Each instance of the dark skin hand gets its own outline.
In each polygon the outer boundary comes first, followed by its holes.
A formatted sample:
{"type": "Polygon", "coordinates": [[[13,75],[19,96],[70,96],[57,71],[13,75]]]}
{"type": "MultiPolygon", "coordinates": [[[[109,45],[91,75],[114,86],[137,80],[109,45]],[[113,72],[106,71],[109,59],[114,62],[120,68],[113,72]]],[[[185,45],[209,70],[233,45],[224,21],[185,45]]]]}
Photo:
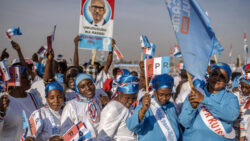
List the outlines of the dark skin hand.
{"type": "Polygon", "coordinates": [[[142,107],[139,111],[138,117],[140,122],[141,122],[145,114],[150,106],[151,102],[151,96],[149,94],[145,94],[142,100],[142,107]]]}
{"type": "Polygon", "coordinates": [[[9,58],[9,55],[7,51],[7,48],[5,48],[2,52],[0,59],[0,61],[4,60],[5,58],[9,58]]]}
{"type": "Polygon", "coordinates": [[[35,141],[37,140],[33,137],[30,136],[26,138],[25,141],[35,141]]]}
{"type": "Polygon", "coordinates": [[[190,95],[189,95],[188,99],[191,105],[194,109],[197,108],[200,103],[204,100],[204,96],[197,90],[193,88],[190,95]]]}

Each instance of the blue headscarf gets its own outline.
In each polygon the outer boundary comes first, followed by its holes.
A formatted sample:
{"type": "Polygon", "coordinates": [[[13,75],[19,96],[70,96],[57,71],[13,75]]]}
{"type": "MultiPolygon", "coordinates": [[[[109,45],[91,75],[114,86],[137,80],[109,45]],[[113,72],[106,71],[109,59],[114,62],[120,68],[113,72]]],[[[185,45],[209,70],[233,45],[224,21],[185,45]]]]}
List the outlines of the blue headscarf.
{"type": "Polygon", "coordinates": [[[136,77],[132,75],[122,75],[120,79],[119,78],[118,87],[118,91],[123,93],[126,94],[137,94],[139,90],[139,81],[138,77],[136,77]]]}
{"type": "Polygon", "coordinates": [[[155,90],[157,90],[163,88],[169,88],[171,90],[173,89],[174,81],[172,77],[170,75],[166,74],[160,74],[162,75],[157,75],[152,81],[154,91],[155,90]]]}
{"type": "Polygon", "coordinates": [[[89,79],[94,83],[95,83],[94,79],[88,74],[84,73],[81,73],[77,75],[75,79],[74,86],[75,84],[75,90],[78,94],[79,92],[77,85],[83,80],[88,79],[89,79]]]}
{"type": "Polygon", "coordinates": [[[46,97],[47,97],[49,92],[56,89],[62,91],[60,92],[64,93],[64,89],[63,88],[57,81],[54,81],[46,85],[45,90],[46,97]]]}
{"type": "Polygon", "coordinates": [[[249,85],[250,84],[250,80],[248,77],[247,79],[247,75],[249,77],[248,75],[249,73],[246,74],[246,68],[247,70],[250,66],[250,64],[248,64],[244,66],[242,70],[242,74],[240,80],[240,82],[243,82],[249,85]]]}
{"type": "Polygon", "coordinates": [[[230,66],[228,64],[220,62],[216,63],[212,66],[210,71],[215,70],[213,69],[219,68],[225,70],[227,72],[228,80],[230,80],[231,74],[232,72],[230,66]]]}

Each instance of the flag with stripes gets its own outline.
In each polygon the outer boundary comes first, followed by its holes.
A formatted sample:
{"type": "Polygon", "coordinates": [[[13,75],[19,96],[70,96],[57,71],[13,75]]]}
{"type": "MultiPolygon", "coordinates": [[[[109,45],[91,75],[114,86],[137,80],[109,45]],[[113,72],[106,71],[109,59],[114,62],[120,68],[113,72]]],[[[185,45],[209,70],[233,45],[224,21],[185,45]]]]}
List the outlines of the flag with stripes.
{"type": "Polygon", "coordinates": [[[9,73],[8,69],[5,63],[5,61],[0,61],[0,67],[2,74],[3,82],[9,81],[11,78],[10,74],[9,73]]]}
{"type": "Polygon", "coordinates": [[[169,63],[170,61],[169,56],[164,56],[166,57],[158,57],[150,59],[148,59],[144,60],[145,72],[145,74],[149,77],[153,75],[158,75],[166,73],[170,72],[169,71],[169,63]]]}
{"type": "Polygon", "coordinates": [[[141,47],[143,48],[147,47],[151,47],[151,44],[148,39],[147,36],[143,35],[141,35],[140,38],[141,47]]]}
{"type": "Polygon", "coordinates": [[[9,73],[11,77],[11,79],[7,82],[8,84],[8,86],[21,86],[21,68],[19,67],[9,67],[9,73]]]}
{"type": "Polygon", "coordinates": [[[123,55],[117,46],[114,47],[114,52],[117,58],[117,60],[119,60],[123,58],[124,56],[123,55]]]}
{"type": "Polygon", "coordinates": [[[40,57],[44,57],[44,55],[48,48],[45,44],[44,46],[41,46],[37,53],[40,57]]]}
{"type": "Polygon", "coordinates": [[[248,53],[248,49],[247,40],[247,36],[245,31],[244,33],[244,49],[246,56],[248,53]]]}
{"type": "Polygon", "coordinates": [[[151,45],[151,47],[143,47],[142,50],[143,54],[145,54],[149,56],[152,56],[152,58],[155,54],[156,47],[154,43],[150,43],[151,45]]]}
{"type": "Polygon", "coordinates": [[[69,129],[63,136],[65,141],[79,141],[91,139],[91,134],[90,130],[88,130],[83,122],[80,122],[78,123],[69,129]]]}
{"type": "Polygon", "coordinates": [[[174,54],[175,58],[183,57],[182,56],[181,52],[179,46],[179,45],[175,45],[174,48],[174,54]]]}
{"type": "Polygon", "coordinates": [[[11,28],[7,30],[6,35],[11,41],[11,37],[15,35],[22,35],[22,34],[19,27],[15,28],[14,26],[12,27],[11,28]]]}
{"type": "Polygon", "coordinates": [[[56,25],[54,25],[54,28],[51,35],[47,36],[47,44],[48,50],[52,49],[52,44],[54,40],[55,37],[56,25]]]}

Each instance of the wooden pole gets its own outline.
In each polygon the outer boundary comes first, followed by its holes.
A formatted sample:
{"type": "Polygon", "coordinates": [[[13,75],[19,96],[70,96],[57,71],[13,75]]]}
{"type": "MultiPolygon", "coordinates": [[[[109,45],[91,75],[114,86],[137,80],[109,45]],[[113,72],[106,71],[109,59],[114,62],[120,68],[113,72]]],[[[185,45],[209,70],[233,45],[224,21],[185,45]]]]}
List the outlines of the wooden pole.
{"type": "Polygon", "coordinates": [[[94,49],[93,52],[92,58],[91,65],[94,65],[96,53],[96,49],[94,49]]]}
{"type": "Polygon", "coordinates": [[[191,75],[187,72],[188,79],[191,89],[195,88],[194,87],[192,80],[192,79],[191,75]]]}
{"type": "Polygon", "coordinates": [[[217,63],[218,61],[217,57],[218,56],[214,55],[215,62],[217,63]]]}

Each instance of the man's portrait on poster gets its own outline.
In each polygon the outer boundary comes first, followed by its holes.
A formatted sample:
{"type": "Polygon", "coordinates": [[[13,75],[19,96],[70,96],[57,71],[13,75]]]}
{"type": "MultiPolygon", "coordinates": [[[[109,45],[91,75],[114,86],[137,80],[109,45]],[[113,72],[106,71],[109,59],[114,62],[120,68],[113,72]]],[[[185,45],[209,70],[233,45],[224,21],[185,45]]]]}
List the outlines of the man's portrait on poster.
{"type": "Polygon", "coordinates": [[[109,3],[105,0],[87,0],[84,5],[84,16],[86,20],[90,24],[94,26],[100,27],[98,26],[103,26],[108,23],[111,17],[112,12],[109,3]]]}

